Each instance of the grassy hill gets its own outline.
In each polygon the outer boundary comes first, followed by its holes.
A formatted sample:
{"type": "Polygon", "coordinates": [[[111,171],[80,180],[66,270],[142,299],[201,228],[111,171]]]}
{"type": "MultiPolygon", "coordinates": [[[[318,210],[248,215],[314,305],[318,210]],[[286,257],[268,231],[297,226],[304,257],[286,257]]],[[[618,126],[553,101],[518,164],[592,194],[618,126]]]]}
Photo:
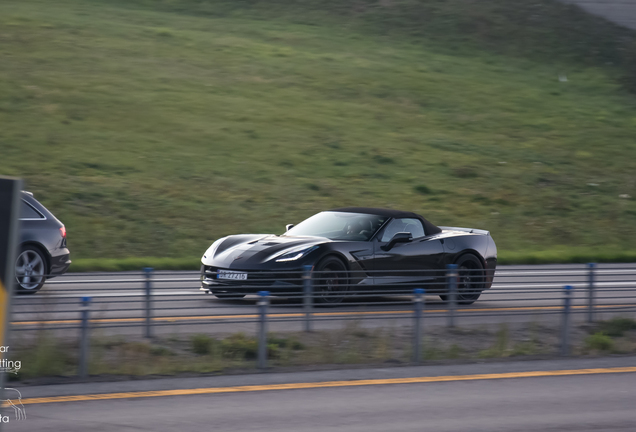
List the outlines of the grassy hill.
{"type": "Polygon", "coordinates": [[[393,207],[420,212],[436,224],[489,228],[503,256],[523,261],[531,252],[544,251],[555,259],[584,259],[604,255],[619,259],[624,251],[636,249],[636,123],[636,39],[632,33],[552,1],[519,2],[498,0],[263,1],[181,0],[3,0],[0,4],[0,174],[24,177],[28,188],[67,225],[73,258],[196,257],[217,237],[238,232],[282,232],[284,224],[296,222],[324,208],[354,205],[393,207]]]}

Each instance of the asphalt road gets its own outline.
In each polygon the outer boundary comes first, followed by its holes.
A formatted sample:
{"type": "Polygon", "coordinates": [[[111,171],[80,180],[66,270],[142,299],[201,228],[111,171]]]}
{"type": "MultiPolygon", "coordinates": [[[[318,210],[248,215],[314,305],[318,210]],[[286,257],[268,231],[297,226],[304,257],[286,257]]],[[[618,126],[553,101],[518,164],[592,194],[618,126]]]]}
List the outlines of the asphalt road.
{"type": "MultiPolygon", "coordinates": [[[[188,390],[188,380],[183,380],[184,388],[179,387],[179,379],[108,385],[116,389],[126,386],[143,390],[145,386],[169,388],[167,397],[149,393],[147,397],[128,397],[129,393],[112,394],[97,390],[104,400],[81,400],[91,384],[71,386],[80,400],[69,402],[29,398],[29,394],[56,392],[50,388],[23,389],[27,419],[19,421],[11,420],[4,430],[17,431],[175,431],[287,431],[294,432],[336,430],[341,432],[432,431],[438,432],[557,431],[636,431],[636,411],[633,406],[636,395],[636,370],[633,357],[605,361],[604,369],[579,369],[593,367],[599,361],[525,362],[506,364],[474,365],[321,372],[298,374],[200,378],[197,387],[188,390]],[[257,386],[232,392],[236,387],[220,388],[220,393],[194,394],[207,384],[222,383],[223,387],[247,382],[257,386]],[[347,381],[323,381],[327,376],[332,379],[368,379],[360,385],[347,381]],[[632,365],[627,372],[606,367],[632,365]],[[475,377],[474,373],[489,373],[475,377]]],[[[59,385],[58,394],[70,394],[59,385]]],[[[103,390],[107,385],[97,383],[96,388],[103,390]]]]}
{"type": "MultiPolygon", "coordinates": [[[[13,329],[19,331],[36,328],[44,323],[47,327],[60,329],[78,326],[80,299],[85,296],[92,296],[91,317],[96,325],[109,334],[141,335],[144,322],[144,279],[140,272],[113,274],[71,274],[53,279],[36,295],[15,297],[13,305],[13,329]]],[[[563,285],[574,285],[573,299],[574,311],[579,314],[574,319],[584,319],[588,301],[588,272],[584,265],[545,265],[541,266],[501,266],[497,271],[493,286],[473,305],[460,307],[456,316],[464,323],[491,323],[535,320],[539,314],[542,320],[557,320],[563,301],[563,285]]],[[[220,300],[199,291],[198,272],[156,272],[153,278],[152,315],[156,333],[185,333],[198,332],[205,326],[207,332],[253,331],[257,318],[256,295],[240,300],[220,300]]],[[[346,319],[362,320],[366,326],[385,326],[389,320],[399,324],[408,324],[412,318],[412,296],[366,296],[350,298],[340,306],[314,309],[315,328],[341,328],[346,319]]],[[[596,303],[599,316],[636,311],[636,264],[599,265],[596,271],[596,303]]],[[[273,297],[269,310],[271,325],[270,329],[276,331],[296,331],[302,329],[303,309],[301,301],[273,297]]],[[[436,296],[426,296],[426,317],[433,324],[445,324],[449,307],[436,296]]]]}

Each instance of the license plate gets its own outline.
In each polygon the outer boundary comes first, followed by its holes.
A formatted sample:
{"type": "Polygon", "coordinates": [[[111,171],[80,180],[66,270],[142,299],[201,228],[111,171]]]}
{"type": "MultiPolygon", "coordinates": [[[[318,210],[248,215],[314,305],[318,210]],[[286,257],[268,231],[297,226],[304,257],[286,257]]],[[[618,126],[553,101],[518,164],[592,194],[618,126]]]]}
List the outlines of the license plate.
{"type": "Polygon", "coordinates": [[[218,270],[217,277],[217,279],[241,280],[247,280],[247,276],[248,276],[247,272],[230,271],[224,270],[218,270]]]}

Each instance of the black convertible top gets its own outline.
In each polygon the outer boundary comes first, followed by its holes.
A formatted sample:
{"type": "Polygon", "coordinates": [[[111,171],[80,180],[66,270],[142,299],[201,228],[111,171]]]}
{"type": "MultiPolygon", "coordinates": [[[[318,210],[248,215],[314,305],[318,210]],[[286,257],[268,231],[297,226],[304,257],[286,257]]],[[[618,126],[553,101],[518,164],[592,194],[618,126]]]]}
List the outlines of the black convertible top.
{"type": "Polygon", "coordinates": [[[424,226],[426,235],[436,234],[442,231],[441,229],[425,219],[421,215],[411,212],[388,209],[378,208],[356,207],[347,207],[345,208],[341,208],[329,210],[330,211],[338,212],[357,213],[368,214],[396,218],[415,218],[421,220],[424,226]]]}

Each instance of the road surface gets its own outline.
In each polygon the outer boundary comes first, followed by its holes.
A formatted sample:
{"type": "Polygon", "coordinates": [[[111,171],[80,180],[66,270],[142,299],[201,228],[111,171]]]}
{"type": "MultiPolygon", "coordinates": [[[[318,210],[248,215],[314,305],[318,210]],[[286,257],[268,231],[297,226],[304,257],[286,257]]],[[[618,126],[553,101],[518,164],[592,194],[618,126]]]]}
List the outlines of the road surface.
{"type": "MultiPolygon", "coordinates": [[[[85,296],[92,297],[91,315],[94,327],[101,327],[105,334],[142,335],[145,322],[144,279],[140,272],[121,274],[71,274],[49,281],[42,291],[33,296],[18,296],[13,303],[13,327],[17,335],[26,334],[23,330],[36,329],[41,325],[57,329],[78,328],[80,312],[80,299],[85,296]]],[[[490,323],[541,320],[557,320],[563,303],[563,285],[574,285],[573,299],[574,311],[578,313],[575,319],[584,320],[588,302],[588,272],[583,265],[545,266],[501,266],[497,271],[493,286],[473,305],[459,307],[457,314],[460,323],[490,323]]],[[[258,318],[255,295],[241,300],[220,300],[199,291],[198,272],[158,272],[153,276],[152,317],[155,334],[191,333],[195,332],[222,333],[254,330],[258,318]]],[[[336,307],[314,309],[315,329],[341,328],[346,320],[362,320],[365,326],[386,326],[389,320],[398,325],[409,325],[412,318],[412,297],[405,295],[353,297],[336,307]]],[[[623,265],[599,265],[596,271],[595,302],[599,318],[613,314],[631,313],[636,310],[636,264],[623,265]]],[[[269,312],[272,331],[297,331],[302,329],[303,306],[301,301],[274,297],[269,312]]],[[[435,296],[427,296],[425,317],[430,324],[445,324],[449,306],[435,296]]]]}
{"type": "Polygon", "coordinates": [[[12,418],[5,431],[78,431],[180,431],[185,432],[216,431],[249,431],[304,432],[332,430],[342,432],[433,431],[437,432],[558,431],[636,431],[636,366],[634,357],[602,360],[574,360],[559,362],[525,362],[502,364],[424,367],[304,373],[201,378],[193,388],[191,380],[162,380],[144,382],[55,386],[22,389],[27,419],[18,421],[12,418]],[[92,390],[103,399],[85,400],[95,396],[85,395],[92,390]],[[137,393],[121,392],[132,385],[137,393]],[[37,398],[38,394],[48,396],[59,394],[64,396],[37,398]],[[151,390],[140,397],[138,391],[151,390]],[[120,393],[107,392],[107,386],[120,393]],[[201,394],[203,390],[221,391],[201,394]]]}
{"type": "MultiPolygon", "coordinates": [[[[13,303],[13,329],[20,331],[37,328],[41,325],[56,329],[76,328],[78,324],[80,299],[85,296],[92,297],[91,315],[95,327],[99,326],[109,334],[141,335],[141,327],[145,324],[144,279],[139,272],[120,274],[72,274],[51,280],[40,293],[32,296],[18,296],[13,303]]],[[[459,308],[458,316],[465,323],[488,323],[537,320],[537,315],[542,314],[541,320],[557,319],[563,302],[563,285],[574,285],[573,303],[579,319],[583,319],[588,303],[588,272],[583,265],[548,266],[501,266],[497,271],[492,289],[485,292],[475,304],[459,308]]],[[[220,300],[199,291],[198,273],[194,272],[158,272],[153,276],[152,323],[157,326],[154,334],[199,332],[205,327],[205,331],[222,333],[253,330],[257,319],[256,296],[250,296],[242,300],[220,300]]],[[[346,319],[363,320],[366,326],[385,326],[388,319],[403,325],[411,322],[412,298],[408,296],[351,297],[343,304],[333,308],[318,308],[314,309],[315,328],[341,328],[346,319]]],[[[599,314],[624,313],[636,310],[636,265],[602,265],[597,268],[595,302],[599,314]]],[[[303,309],[301,301],[273,297],[270,309],[271,331],[296,331],[302,329],[303,309]]],[[[449,306],[435,296],[426,296],[426,318],[432,323],[444,324],[449,306]]]]}

